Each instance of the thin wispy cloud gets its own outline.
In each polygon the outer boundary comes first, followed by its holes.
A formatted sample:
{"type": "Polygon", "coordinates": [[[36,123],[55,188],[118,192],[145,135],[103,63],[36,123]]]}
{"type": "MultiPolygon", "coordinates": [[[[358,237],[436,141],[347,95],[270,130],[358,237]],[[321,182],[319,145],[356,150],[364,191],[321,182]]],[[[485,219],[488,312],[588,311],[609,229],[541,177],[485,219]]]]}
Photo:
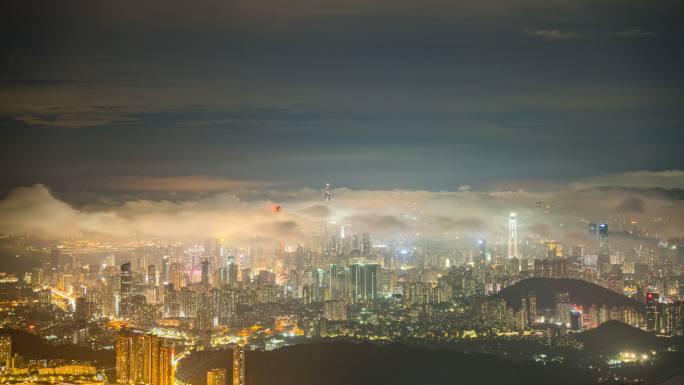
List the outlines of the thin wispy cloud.
{"type": "Polygon", "coordinates": [[[547,40],[568,40],[577,39],[583,36],[582,34],[576,32],[568,31],[563,31],[556,29],[539,29],[537,30],[525,29],[524,32],[527,35],[540,38],[547,40]]]}
{"type": "Polygon", "coordinates": [[[570,40],[582,38],[594,38],[603,35],[608,35],[616,37],[629,38],[634,38],[651,37],[656,35],[655,32],[647,29],[637,28],[633,28],[631,29],[625,29],[604,31],[596,30],[572,31],[553,29],[526,29],[522,32],[526,35],[547,40],[570,40]]]}
{"type": "Polygon", "coordinates": [[[636,28],[637,29],[629,29],[612,31],[608,33],[620,37],[632,37],[636,38],[641,37],[651,37],[656,35],[656,33],[649,30],[636,28]]]}
{"type": "Polygon", "coordinates": [[[87,128],[108,125],[113,123],[122,124],[135,121],[135,118],[123,116],[107,115],[102,114],[100,115],[61,115],[50,117],[43,117],[27,115],[17,116],[14,119],[26,125],[33,126],[64,128],[87,128]]]}

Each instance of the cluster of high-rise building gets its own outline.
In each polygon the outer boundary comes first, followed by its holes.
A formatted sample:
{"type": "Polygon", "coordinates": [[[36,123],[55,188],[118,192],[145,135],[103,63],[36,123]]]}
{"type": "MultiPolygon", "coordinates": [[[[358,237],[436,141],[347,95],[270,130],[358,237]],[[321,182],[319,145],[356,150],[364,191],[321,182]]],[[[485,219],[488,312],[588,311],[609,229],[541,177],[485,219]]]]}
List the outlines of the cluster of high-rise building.
{"type": "MultiPolygon", "coordinates": [[[[304,245],[288,246],[278,242],[273,250],[230,248],[222,238],[206,240],[203,246],[194,245],[163,249],[161,253],[141,253],[116,266],[116,256],[109,257],[104,265],[80,265],[78,259],[55,252],[45,266],[32,273],[32,286],[40,288],[40,306],[45,310],[55,303],[61,303],[64,309],[71,310],[82,324],[99,317],[127,320],[139,327],[150,327],[173,319],[185,329],[207,334],[221,326],[244,325],[257,319],[264,304],[285,304],[295,300],[315,312],[306,311],[307,317],[321,317],[333,322],[354,320],[357,306],[396,300],[397,304],[412,314],[431,314],[427,320],[443,317],[433,308],[475,297],[492,295],[520,280],[531,277],[583,279],[646,302],[645,292],[659,293],[662,312],[678,318],[677,305],[664,306],[664,302],[677,302],[684,296],[684,288],[673,273],[682,266],[670,248],[636,249],[627,246],[611,247],[608,224],[589,224],[588,228],[594,241],[588,245],[575,244],[569,245],[559,240],[522,238],[518,229],[520,218],[517,213],[509,213],[507,221],[508,231],[505,242],[492,242],[482,237],[471,245],[463,241],[405,241],[373,246],[369,233],[350,234],[344,224],[336,235],[328,235],[323,225],[320,243],[307,249],[304,245]]],[[[649,328],[677,333],[679,323],[661,318],[663,326],[649,328]]],[[[585,329],[597,323],[588,319],[589,309],[572,308],[582,312],[582,324],[585,329]]],[[[88,340],[88,332],[86,328],[74,332],[74,341],[88,340]]],[[[529,327],[534,322],[527,313],[518,327],[529,327]]]]}
{"type": "Polygon", "coordinates": [[[680,301],[676,302],[664,303],[659,301],[659,294],[654,292],[648,292],[646,295],[646,329],[649,331],[657,332],[669,335],[681,335],[684,328],[684,302],[680,301]]]}
{"type": "Polygon", "coordinates": [[[116,335],[115,345],[116,355],[116,379],[118,383],[127,384],[136,384],[141,383],[153,385],[174,385],[174,367],[175,347],[172,342],[154,335],[139,333],[128,330],[124,330],[116,335]]]}
{"type": "MultiPolygon", "coordinates": [[[[684,265],[683,248],[663,241],[652,247],[631,239],[624,241],[608,230],[608,224],[588,224],[588,233],[583,242],[533,237],[518,229],[525,217],[510,212],[506,217],[507,231],[501,238],[451,239],[400,239],[373,245],[370,233],[350,233],[348,225],[341,225],[338,233],[328,234],[324,225],[315,243],[289,245],[278,241],[273,248],[231,247],[223,238],[208,239],[202,244],[179,244],[110,255],[101,263],[86,264],[83,259],[54,250],[48,261],[15,284],[32,287],[35,299],[25,303],[46,315],[58,307],[68,314],[68,339],[81,346],[101,342],[103,333],[90,326],[110,319],[136,328],[119,333],[114,344],[117,352],[117,380],[122,383],[172,384],[174,343],[149,333],[158,328],[199,339],[207,347],[220,342],[224,335],[256,326],[269,330],[272,336],[348,337],[378,339],[415,339],[446,340],[508,333],[526,335],[537,329],[560,328],[567,332],[591,329],[609,320],[618,320],[659,334],[684,335],[684,283],[681,278],[684,265]],[[567,293],[561,293],[551,306],[541,306],[534,292],[524,292],[517,303],[509,303],[495,294],[521,281],[532,278],[569,278],[591,282],[637,301],[639,306],[573,302],[567,293]],[[280,328],[274,320],[289,319],[292,327],[280,328]]],[[[219,370],[208,374],[212,384],[229,380],[219,370]]],[[[244,373],[237,372],[232,378],[244,379],[244,373]]]]}

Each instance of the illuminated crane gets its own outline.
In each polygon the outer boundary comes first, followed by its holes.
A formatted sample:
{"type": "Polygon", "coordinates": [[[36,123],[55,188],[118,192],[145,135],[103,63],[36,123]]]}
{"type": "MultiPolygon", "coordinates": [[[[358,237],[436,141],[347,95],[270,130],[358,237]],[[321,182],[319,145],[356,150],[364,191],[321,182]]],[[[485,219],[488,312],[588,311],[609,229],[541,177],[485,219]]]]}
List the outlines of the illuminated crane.
{"type": "Polygon", "coordinates": [[[324,200],[326,201],[330,201],[332,197],[332,188],[330,184],[331,183],[326,183],[324,189],[323,187],[324,195],[324,200]]]}

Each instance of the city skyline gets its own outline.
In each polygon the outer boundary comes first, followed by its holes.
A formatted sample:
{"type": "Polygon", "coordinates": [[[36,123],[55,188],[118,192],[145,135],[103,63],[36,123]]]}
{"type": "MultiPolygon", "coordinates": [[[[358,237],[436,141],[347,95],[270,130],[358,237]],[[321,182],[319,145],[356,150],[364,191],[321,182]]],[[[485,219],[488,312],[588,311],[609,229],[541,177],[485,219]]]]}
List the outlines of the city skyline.
{"type": "Polygon", "coordinates": [[[0,70],[0,384],[47,385],[481,385],[670,385],[684,382],[684,80],[684,2],[674,0],[156,0],[7,0],[0,2],[1,55],[0,70]]]}

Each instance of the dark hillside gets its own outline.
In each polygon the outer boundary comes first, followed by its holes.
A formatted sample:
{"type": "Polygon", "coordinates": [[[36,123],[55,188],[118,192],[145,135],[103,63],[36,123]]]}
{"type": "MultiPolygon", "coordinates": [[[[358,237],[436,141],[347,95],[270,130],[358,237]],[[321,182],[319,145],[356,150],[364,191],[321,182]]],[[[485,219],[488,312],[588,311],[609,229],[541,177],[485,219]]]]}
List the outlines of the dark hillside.
{"type": "Polygon", "coordinates": [[[509,305],[517,309],[520,308],[521,298],[530,292],[536,293],[537,306],[543,308],[549,308],[555,305],[557,294],[564,293],[568,293],[572,302],[586,306],[594,305],[625,306],[633,307],[640,311],[644,310],[642,304],[635,300],[607,289],[595,284],[585,281],[573,279],[557,278],[531,278],[519,282],[504,289],[494,296],[504,298],[509,305]]]}
{"type": "MultiPolygon", "coordinates": [[[[269,352],[248,352],[246,359],[247,385],[372,385],[381,384],[396,385],[487,384],[574,384],[587,383],[588,378],[575,371],[572,377],[565,367],[545,367],[531,363],[513,363],[488,354],[473,354],[444,350],[430,350],[399,345],[378,346],[368,343],[359,344],[339,342],[292,346],[269,352]]],[[[231,374],[231,350],[196,352],[181,361],[177,373],[179,380],[196,385],[206,385],[206,372],[212,368],[224,367],[231,374]]]]}

